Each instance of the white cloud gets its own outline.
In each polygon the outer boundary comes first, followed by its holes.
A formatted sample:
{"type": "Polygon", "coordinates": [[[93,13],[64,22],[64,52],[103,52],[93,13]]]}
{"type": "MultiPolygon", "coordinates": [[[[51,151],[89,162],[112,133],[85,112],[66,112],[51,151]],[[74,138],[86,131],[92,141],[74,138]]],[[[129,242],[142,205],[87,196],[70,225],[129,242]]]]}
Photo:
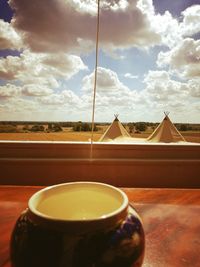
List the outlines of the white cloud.
{"type": "MultiPolygon", "coordinates": [[[[97,83],[96,99],[95,108],[95,115],[97,118],[104,117],[113,119],[113,114],[118,113],[123,114],[128,112],[132,112],[136,105],[136,103],[140,101],[140,96],[135,90],[131,90],[122,83],[119,79],[117,73],[112,70],[100,67],[98,68],[97,83]]],[[[93,83],[94,81],[94,72],[88,75],[83,78],[83,94],[81,98],[82,100],[81,109],[88,109],[92,110],[93,83]]]]}
{"type": "Polygon", "coordinates": [[[21,92],[21,88],[12,84],[7,84],[3,86],[0,86],[0,99],[5,98],[9,98],[14,97],[20,94],[21,92]]]}
{"type": "Polygon", "coordinates": [[[172,70],[176,71],[179,75],[187,78],[192,77],[199,77],[200,75],[200,40],[196,41],[190,38],[186,38],[176,46],[174,48],[167,52],[161,52],[159,53],[157,63],[159,67],[162,67],[168,65],[169,65],[172,70]]]}
{"type": "Polygon", "coordinates": [[[50,96],[44,97],[39,99],[39,101],[43,103],[43,104],[50,105],[63,105],[64,103],[64,99],[63,95],[57,94],[51,94],[50,96]]]}
{"type": "Polygon", "coordinates": [[[176,121],[181,122],[193,122],[198,121],[198,116],[197,107],[199,106],[200,90],[200,79],[192,79],[188,81],[181,82],[176,80],[171,77],[167,71],[149,71],[145,78],[146,88],[140,93],[140,97],[146,100],[145,106],[147,110],[152,110],[153,114],[157,114],[161,113],[166,110],[173,114],[176,121]]]}
{"type": "Polygon", "coordinates": [[[41,107],[35,101],[28,99],[24,99],[20,97],[16,96],[16,97],[9,98],[6,102],[2,103],[1,108],[2,106],[2,111],[0,114],[0,118],[1,120],[5,120],[5,118],[8,120],[27,120],[31,119],[33,120],[37,120],[38,117],[34,113],[39,111],[40,113],[44,112],[40,110],[41,107]]]}
{"type": "Polygon", "coordinates": [[[163,44],[171,48],[172,47],[182,40],[182,37],[178,21],[174,18],[172,16],[167,10],[162,16],[158,14],[152,18],[152,26],[157,30],[155,31],[161,35],[162,43],[163,44]]]}
{"type": "Polygon", "coordinates": [[[125,78],[136,79],[138,78],[138,75],[134,75],[130,73],[125,73],[124,76],[125,78]]]}
{"type": "Polygon", "coordinates": [[[28,96],[44,96],[49,95],[53,93],[53,90],[52,90],[47,87],[43,85],[37,84],[30,84],[22,86],[17,86],[14,84],[7,83],[6,85],[2,86],[0,86],[0,99],[7,98],[22,97],[23,95],[28,96]]]}
{"type": "Polygon", "coordinates": [[[86,70],[87,68],[84,64],[80,57],[74,55],[70,55],[62,53],[58,53],[58,54],[45,54],[41,62],[47,70],[47,73],[51,74],[55,76],[60,77],[67,79],[71,78],[74,75],[79,71],[82,70],[86,70]]]}
{"type": "Polygon", "coordinates": [[[137,6],[141,9],[143,13],[147,15],[150,24],[149,27],[151,27],[155,33],[157,33],[161,38],[161,43],[171,48],[175,46],[183,40],[184,36],[191,36],[199,32],[200,32],[200,5],[193,5],[189,7],[182,12],[182,21],[179,21],[178,18],[173,18],[169,11],[165,11],[164,15],[156,14],[154,8],[152,0],[139,0],[137,6]]]}
{"type": "MultiPolygon", "coordinates": [[[[76,11],[84,14],[85,13],[92,15],[96,15],[95,14],[97,7],[97,3],[95,1],[91,0],[85,0],[87,1],[81,0],[72,0],[70,4],[72,8],[76,10],[76,11]]],[[[68,4],[68,2],[70,1],[66,0],[66,4],[68,4]]]]}
{"type": "Polygon", "coordinates": [[[32,53],[26,49],[20,56],[9,56],[0,59],[0,78],[10,80],[14,80],[16,79],[22,82],[27,83],[33,83],[34,79],[41,82],[46,80],[45,84],[46,83],[51,84],[57,86],[56,78],[70,79],[70,78],[81,70],[87,69],[87,68],[82,61],[80,57],[72,55],[68,55],[63,53],[52,54],[38,53],[32,53]]]}
{"type": "Polygon", "coordinates": [[[182,12],[183,18],[183,20],[181,24],[180,23],[180,27],[182,34],[182,35],[189,36],[190,36],[199,32],[200,32],[200,5],[193,5],[182,12]]]}
{"type": "Polygon", "coordinates": [[[19,49],[23,46],[22,45],[21,39],[19,35],[12,26],[7,22],[6,22],[1,19],[0,20],[0,49],[19,49]]]}
{"type": "Polygon", "coordinates": [[[138,0],[137,5],[137,6],[143,13],[149,15],[147,16],[152,16],[156,13],[155,12],[153,4],[153,1],[151,0],[138,0]]]}
{"type": "Polygon", "coordinates": [[[200,78],[195,79],[189,80],[188,84],[189,92],[192,97],[200,98],[200,78]]]}
{"type": "MultiPolygon", "coordinates": [[[[95,16],[97,11],[97,1],[91,0],[71,0],[70,3],[71,6],[77,11],[81,13],[86,13],[95,16]]],[[[100,3],[100,9],[106,9],[114,11],[123,10],[124,10],[129,6],[129,2],[131,1],[125,0],[108,0],[110,1],[105,0],[101,0],[100,3]]]]}
{"type": "Polygon", "coordinates": [[[38,84],[27,84],[29,85],[24,85],[22,89],[22,93],[27,96],[44,96],[49,95],[53,93],[53,90],[46,87],[42,85],[38,84]]]}
{"type": "Polygon", "coordinates": [[[59,107],[63,107],[65,105],[69,106],[73,106],[77,108],[80,104],[80,99],[75,93],[70,90],[63,90],[63,91],[59,93],[55,93],[45,97],[40,98],[39,101],[44,104],[47,105],[55,105],[59,107]]]}
{"type": "Polygon", "coordinates": [[[12,56],[8,56],[5,58],[1,58],[0,61],[0,78],[3,79],[9,80],[13,80],[18,77],[15,76],[21,68],[24,72],[24,67],[21,63],[19,59],[19,57],[15,56],[17,57],[12,56]]]}
{"type": "Polygon", "coordinates": [[[45,75],[42,77],[37,77],[29,75],[25,76],[27,77],[23,76],[21,80],[24,84],[25,85],[36,85],[34,86],[40,85],[44,87],[51,88],[49,89],[54,89],[59,88],[60,84],[59,79],[56,79],[57,77],[56,78],[52,76],[45,75]]]}
{"type": "Polygon", "coordinates": [[[172,103],[177,100],[177,98],[185,100],[188,96],[188,88],[186,83],[182,83],[178,81],[171,79],[169,73],[166,71],[149,71],[149,72],[145,78],[144,81],[146,83],[146,87],[145,92],[147,94],[146,97],[150,99],[154,102],[165,103],[168,105],[172,103]]]}
{"type": "MultiPolygon", "coordinates": [[[[117,94],[118,91],[123,91],[123,92],[129,88],[126,87],[120,82],[116,72],[112,71],[112,70],[101,67],[98,67],[97,76],[97,93],[101,93],[102,91],[105,95],[106,94],[112,93],[117,94]]],[[[94,72],[89,75],[85,76],[83,79],[83,91],[89,91],[93,90],[94,84],[94,72]]]]}
{"type": "Polygon", "coordinates": [[[182,40],[181,31],[179,25],[179,23],[177,19],[173,18],[169,11],[167,11],[162,15],[158,13],[156,15],[152,0],[139,0],[137,4],[137,5],[147,17],[149,22],[149,26],[159,37],[160,35],[160,42],[156,44],[163,44],[169,47],[173,47],[176,43],[182,40]]]}

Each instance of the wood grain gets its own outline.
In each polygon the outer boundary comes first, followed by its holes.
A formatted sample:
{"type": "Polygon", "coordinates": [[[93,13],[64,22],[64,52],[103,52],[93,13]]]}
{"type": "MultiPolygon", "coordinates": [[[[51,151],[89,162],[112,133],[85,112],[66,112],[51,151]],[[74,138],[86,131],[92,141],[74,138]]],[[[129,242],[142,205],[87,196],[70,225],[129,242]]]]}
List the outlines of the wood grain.
{"type": "MultiPolygon", "coordinates": [[[[146,244],[145,257],[143,267],[184,267],[188,266],[199,267],[200,256],[200,189],[144,189],[122,188],[128,196],[130,202],[138,212],[142,218],[146,237],[146,244]]],[[[27,207],[28,200],[32,194],[41,189],[43,187],[31,186],[0,186],[0,267],[10,267],[9,254],[9,244],[10,236],[16,220],[21,212],[27,207]]]]}

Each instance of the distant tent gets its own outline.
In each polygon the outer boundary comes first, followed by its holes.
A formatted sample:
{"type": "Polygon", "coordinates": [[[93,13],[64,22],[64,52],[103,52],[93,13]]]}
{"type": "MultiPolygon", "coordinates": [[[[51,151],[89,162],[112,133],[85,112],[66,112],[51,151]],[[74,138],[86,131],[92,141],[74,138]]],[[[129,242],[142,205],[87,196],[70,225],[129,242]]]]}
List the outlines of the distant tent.
{"type": "Polygon", "coordinates": [[[171,121],[168,116],[169,114],[168,112],[164,112],[165,116],[165,117],[155,130],[147,139],[147,141],[154,142],[167,142],[165,143],[174,142],[178,142],[183,141],[181,142],[186,142],[186,141],[171,121]]]}
{"type": "Polygon", "coordinates": [[[111,125],[110,125],[106,131],[99,140],[101,142],[106,142],[118,139],[127,138],[131,138],[131,137],[127,131],[118,119],[118,115],[115,115],[115,118],[111,125]]]}

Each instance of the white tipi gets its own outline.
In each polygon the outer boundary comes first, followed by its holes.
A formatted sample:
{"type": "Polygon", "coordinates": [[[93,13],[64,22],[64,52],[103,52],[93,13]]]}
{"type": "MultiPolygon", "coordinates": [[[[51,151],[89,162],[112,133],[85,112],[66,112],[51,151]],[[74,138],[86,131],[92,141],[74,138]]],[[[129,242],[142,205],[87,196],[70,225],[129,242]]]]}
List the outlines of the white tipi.
{"type": "Polygon", "coordinates": [[[101,137],[99,140],[101,142],[106,142],[118,139],[125,138],[131,138],[131,137],[127,131],[118,119],[118,114],[115,114],[115,118],[113,122],[112,123],[101,137]]]}
{"type": "Polygon", "coordinates": [[[147,139],[147,141],[154,142],[163,142],[167,143],[174,142],[186,142],[186,141],[171,121],[168,116],[169,114],[169,112],[164,112],[165,116],[163,120],[154,131],[147,139]]]}

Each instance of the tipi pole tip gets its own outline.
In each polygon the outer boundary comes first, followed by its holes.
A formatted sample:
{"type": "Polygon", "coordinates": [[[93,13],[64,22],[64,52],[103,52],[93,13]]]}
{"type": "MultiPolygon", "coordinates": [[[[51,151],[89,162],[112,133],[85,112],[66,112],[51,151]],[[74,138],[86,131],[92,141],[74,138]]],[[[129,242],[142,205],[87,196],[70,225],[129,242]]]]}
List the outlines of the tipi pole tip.
{"type": "Polygon", "coordinates": [[[114,114],[115,118],[115,121],[118,121],[118,118],[119,114],[114,114]]]}
{"type": "Polygon", "coordinates": [[[171,113],[169,111],[164,111],[165,116],[167,116],[171,113]]]}

